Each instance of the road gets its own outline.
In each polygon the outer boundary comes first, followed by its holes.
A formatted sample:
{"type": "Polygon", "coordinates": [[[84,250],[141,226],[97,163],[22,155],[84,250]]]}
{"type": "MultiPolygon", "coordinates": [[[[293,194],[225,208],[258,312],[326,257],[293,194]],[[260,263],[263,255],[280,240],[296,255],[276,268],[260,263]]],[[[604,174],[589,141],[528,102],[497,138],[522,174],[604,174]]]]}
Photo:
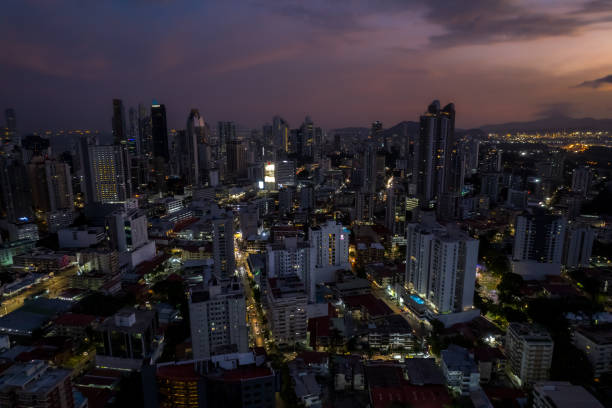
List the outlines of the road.
{"type": "Polygon", "coordinates": [[[13,296],[2,298],[2,304],[0,308],[0,316],[3,316],[14,311],[22,306],[25,300],[25,299],[42,291],[48,290],[48,297],[53,299],[70,286],[70,278],[75,275],[78,269],[76,266],[70,266],[49,279],[40,282],[27,289],[24,290],[13,296]]]}
{"type": "Polygon", "coordinates": [[[248,277],[251,275],[248,264],[246,254],[236,248],[235,257],[237,267],[241,276],[244,289],[247,308],[247,320],[250,326],[250,336],[253,346],[260,347],[265,347],[265,343],[263,334],[266,329],[261,321],[257,311],[257,305],[254,299],[252,289],[250,286],[248,277]]]}

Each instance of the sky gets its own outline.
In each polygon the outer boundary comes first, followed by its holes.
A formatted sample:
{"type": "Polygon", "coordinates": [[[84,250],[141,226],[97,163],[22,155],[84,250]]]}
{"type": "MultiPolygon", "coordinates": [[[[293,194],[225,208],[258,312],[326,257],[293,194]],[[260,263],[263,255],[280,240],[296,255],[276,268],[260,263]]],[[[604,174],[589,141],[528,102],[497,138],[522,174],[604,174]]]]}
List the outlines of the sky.
{"type": "Polygon", "coordinates": [[[110,132],[113,98],[121,98],[126,106],[149,105],[154,99],[166,105],[169,127],[184,128],[190,108],[198,108],[206,121],[232,120],[246,127],[260,127],[278,113],[297,128],[307,114],[321,127],[365,126],[377,119],[389,127],[403,120],[416,120],[433,99],[455,103],[459,128],[555,115],[612,117],[612,0],[141,0],[3,0],[0,16],[0,108],[14,107],[20,132],[47,129],[93,129],[110,132]]]}

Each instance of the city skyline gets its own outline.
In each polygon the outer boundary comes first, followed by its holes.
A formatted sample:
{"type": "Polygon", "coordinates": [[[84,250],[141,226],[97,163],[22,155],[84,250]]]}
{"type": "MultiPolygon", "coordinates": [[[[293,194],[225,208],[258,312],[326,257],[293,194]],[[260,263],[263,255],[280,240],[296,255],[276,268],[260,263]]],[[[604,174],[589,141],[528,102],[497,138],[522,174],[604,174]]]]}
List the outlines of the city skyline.
{"type": "Polygon", "coordinates": [[[307,114],[326,129],[347,126],[365,126],[377,119],[389,126],[404,120],[414,120],[431,99],[453,101],[459,109],[458,127],[464,128],[549,115],[612,117],[612,106],[609,101],[612,58],[599,51],[611,45],[612,3],[605,1],[558,1],[540,0],[531,2],[502,0],[448,6],[445,2],[397,1],[370,2],[363,0],[328,3],[317,1],[307,3],[262,1],[203,4],[191,1],[117,2],[72,6],[69,2],[57,1],[40,4],[29,1],[7,3],[0,38],[4,49],[0,73],[5,80],[0,106],[16,108],[21,132],[45,129],[91,128],[109,133],[111,125],[110,99],[121,98],[127,107],[156,100],[167,106],[169,127],[182,128],[191,108],[197,108],[207,122],[231,120],[249,127],[259,127],[278,113],[296,126],[307,114]],[[26,14],[30,17],[22,24],[17,16],[26,14]]]}

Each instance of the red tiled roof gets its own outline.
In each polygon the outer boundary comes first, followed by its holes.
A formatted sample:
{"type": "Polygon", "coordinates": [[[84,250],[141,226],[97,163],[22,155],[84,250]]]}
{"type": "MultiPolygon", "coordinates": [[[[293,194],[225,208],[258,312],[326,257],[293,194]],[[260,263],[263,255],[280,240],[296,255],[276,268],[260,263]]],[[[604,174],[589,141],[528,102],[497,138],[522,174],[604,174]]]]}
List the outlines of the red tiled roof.
{"type": "Polygon", "coordinates": [[[451,403],[452,399],[444,385],[415,386],[406,383],[399,387],[371,387],[370,392],[371,400],[373,404],[374,408],[387,408],[394,402],[398,402],[407,404],[412,407],[417,408],[441,408],[451,403]]]}
{"type": "Polygon", "coordinates": [[[356,308],[365,307],[371,316],[377,316],[390,315],[394,312],[381,300],[370,294],[361,295],[347,296],[343,298],[344,303],[351,308],[356,308]]]}
{"type": "Polygon", "coordinates": [[[158,367],[157,370],[157,377],[159,377],[170,380],[187,380],[196,381],[201,378],[199,374],[195,371],[194,363],[188,363],[186,364],[176,364],[158,367]]]}
{"type": "Polygon", "coordinates": [[[317,343],[317,338],[325,337],[329,337],[330,319],[329,315],[320,317],[308,319],[308,331],[310,334],[311,347],[316,347],[317,343]]]}
{"type": "Polygon", "coordinates": [[[80,327],[84,327],[88,326],[98,318],[92,315],[73,313],[68,313],[58,317],[55,321],[55,325],[69,326],[80,327]]]}
{"type": "Polygon", "coordinates": [[[257,367],[244,367],[224,372],[222,378],[227,381],[237,381],[256,378],[265,377],[272,375],[272,371],[267,367],[257,367]]]}

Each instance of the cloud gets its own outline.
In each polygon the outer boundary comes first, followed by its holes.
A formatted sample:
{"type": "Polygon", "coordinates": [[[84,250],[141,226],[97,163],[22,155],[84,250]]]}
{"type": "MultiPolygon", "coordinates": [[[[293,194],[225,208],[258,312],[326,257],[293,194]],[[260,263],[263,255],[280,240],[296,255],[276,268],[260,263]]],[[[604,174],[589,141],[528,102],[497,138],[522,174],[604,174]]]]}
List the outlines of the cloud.
{"type": "Polygon", "coordinates": [[[400,14],[421,16],[425,22],[438,27],[443,32],[429,34],[429,45],[439,48],[446,48],[464,45],[477,45],[516,41],[524,41],[550,37],[569,36],[578,34],[592,25],[612,21],[612,16],[607,12],[612,10],[612,1],[604,0],[588,1],[573,10],[556,9],[551,7],[535,7],[531,4],[523,4],[515,0],[378,0],[339,0],[332,2],[316,0],[305,2],[270,0],[257,0],[258,6],[289,18],[295,18],[313,26],[338,32],[375,29],[373,25],[364,23],[373,15],[394,16],[400,14]]]}
{"type": "Polygon", "coordinates": [[[580,87],[591,88],[596,89],[609,84],[612,84],[612,74],[611,74],[598,79],[585,81],[575,87],[580,87]]]}
{"type": "Polygon", "coordinates": [[[573,105],[569,103],[550,103],[541,105],[541,109],[535,114],[536,117],[549,118],[556,118],[569,117],[571,112],[573,111],[573,105]]]}

